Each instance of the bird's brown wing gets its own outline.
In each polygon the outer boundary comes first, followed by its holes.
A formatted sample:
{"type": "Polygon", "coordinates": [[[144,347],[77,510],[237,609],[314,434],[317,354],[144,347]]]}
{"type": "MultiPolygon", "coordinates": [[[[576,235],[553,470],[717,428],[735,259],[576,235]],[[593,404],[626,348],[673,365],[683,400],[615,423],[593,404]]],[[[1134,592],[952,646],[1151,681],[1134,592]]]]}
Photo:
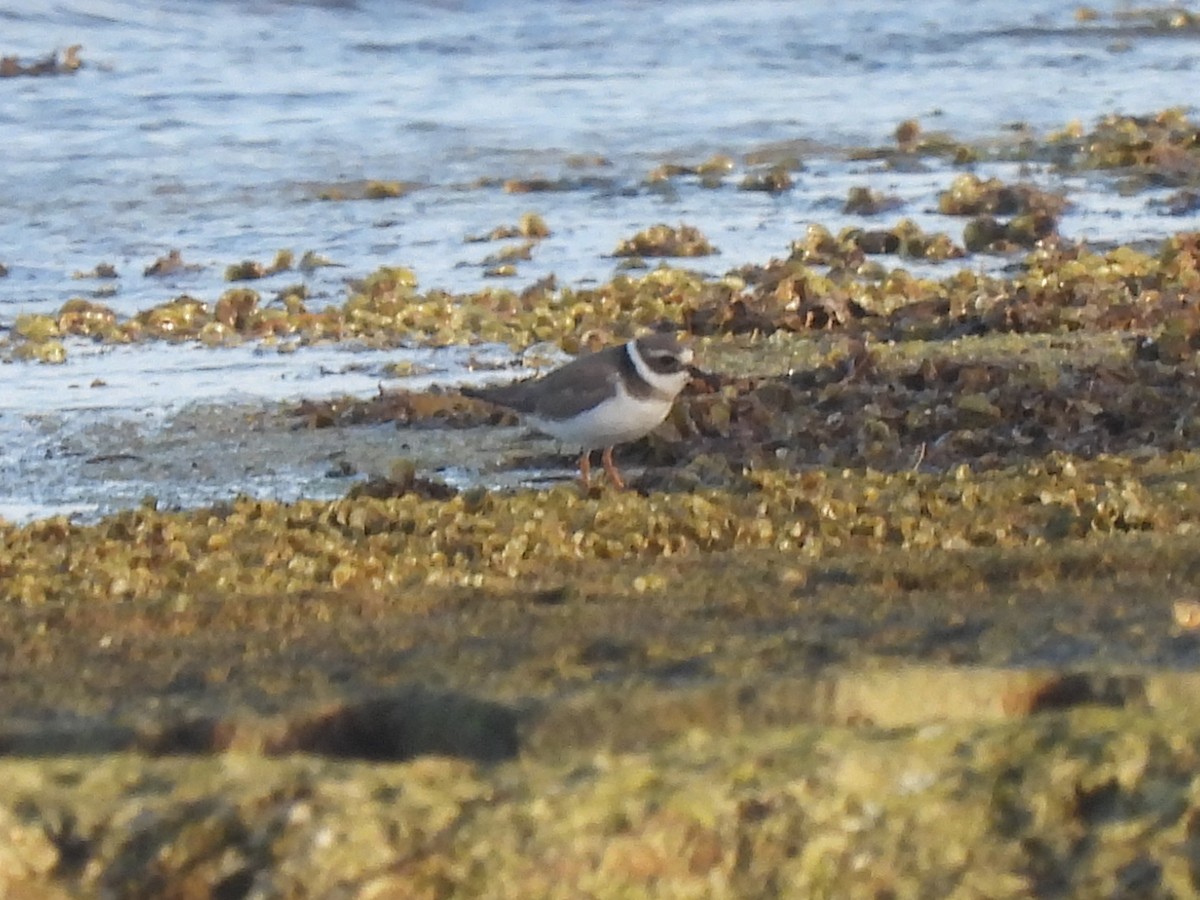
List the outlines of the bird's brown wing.
{"type": "Polygon", "coordinates": [[[461,387],[460,392],[465,396],[479,399],[522,413],[530,413],[529,401],[525,389],[533,380],[529,380],[502,385],[477,387],[467,386],[461,387]]]}
{"type": "Polygon", "coordinates": [[[463,390],[464,394],[486,400],[522,413],[553,419],[562,419],[577,411],[595,406],[612,394],[614,381],[618,376],[614,362],[619,363],[624,347],[614,347],[575,360],[541,377],[507,385],[463,390]]]}

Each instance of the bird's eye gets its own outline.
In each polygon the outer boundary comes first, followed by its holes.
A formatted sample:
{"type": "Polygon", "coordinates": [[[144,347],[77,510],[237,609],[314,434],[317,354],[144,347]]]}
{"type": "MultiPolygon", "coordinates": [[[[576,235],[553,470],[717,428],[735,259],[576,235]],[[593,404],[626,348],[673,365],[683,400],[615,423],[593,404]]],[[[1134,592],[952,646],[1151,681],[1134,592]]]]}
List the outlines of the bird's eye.
{"type": "Polygon", "coordinates": [[[681,365],[678,357],[673,354],[660,354],[656,358],[660,368],[664,370],[678,370],[681,365]]]}

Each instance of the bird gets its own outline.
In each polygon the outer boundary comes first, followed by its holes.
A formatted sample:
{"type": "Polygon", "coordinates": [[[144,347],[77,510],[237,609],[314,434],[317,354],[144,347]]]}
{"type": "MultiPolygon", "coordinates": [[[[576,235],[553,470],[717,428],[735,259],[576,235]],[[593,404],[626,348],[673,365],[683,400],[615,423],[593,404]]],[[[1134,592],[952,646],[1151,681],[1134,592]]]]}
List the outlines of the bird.
{"type": "Polygon", "coordinates": [[[579,460],[580,479],[585,489],[590,488],[591,454],[596,449],[602,450],[601,463],[612,484],[620,490],[626,486],[612,458],[614,446],[641,438],[665,420],[676,398],[693,375],[693,352],[670,333],[650,333],[575,359],[545,375],[505,385],[463,388],[461,393],[514,411],[536,430],[568,445],[582,448],[579,460]]]}

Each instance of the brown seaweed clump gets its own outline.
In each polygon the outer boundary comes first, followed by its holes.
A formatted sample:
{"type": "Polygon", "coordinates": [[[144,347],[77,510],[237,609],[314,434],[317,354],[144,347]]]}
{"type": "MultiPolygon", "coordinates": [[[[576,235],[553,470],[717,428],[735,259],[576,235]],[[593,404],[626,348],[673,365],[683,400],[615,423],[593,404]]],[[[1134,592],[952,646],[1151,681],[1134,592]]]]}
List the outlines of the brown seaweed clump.
{"type": "Polygon", "coordinates": [[[468,242],[483,242],[508,239],[520,237],[522,241],[502,247],[484,257],[481,263],[486,278],[514,277],[518,272],[516,263],[532,259],[533,251],[539,242],[550,235],[550,230],[541,216],[531,212],[522,215],[516,225],[499,226],[482,235],[469,235],[464,239],[468,242]]]}
{"type": "Polygon", "coordinates": [[[1072,163],[1076,168],[1116,170],[1131,177],[1133,186],[1194,186],[1200,182],[1200,128],[1179,109],[1170,109],[1148,116],[1108,115],[1088,133],[1080,125],[1072,125],[1050,138],[1053,146],[1070,151],[1072,163]]]}
{"type": "Polygon", "coordinates": [[[897,196],[883,193],[864,186],[857,186],[850,189],[842,210],[846,215],[857,215],[872,216],[897,209],[903,205],[903,201],[897,196]]]}
{"type": "Polygon", "coordinates": [[[1022,248],[1031,248],[1055,233],[1056,219],[1044,213],[1036,213],[1016,217],[1008,222],[1001,222],[991,216],[980,216],[973,219],[963,227],[963,244],[969,252],[986,252],[1005,253],[1014,252],[1022,248]]]}
{"type": "Polygon", "coordinates": [[[969,252],[1006,252],[1018,248],[1030,248],[1056,232],[1058,218],[1067,205],[1064,197],[1041,190],[1029,184],[1008,185],[995,178],[984,180],[972,174],[965,174],[957,177],[949,189],[939,196],[939,212],[948,215],[966,215],[975,216],[964,229],[964,244],[969,252]],[[996,217],[1010,216],[1007,222],[999,221],[996,217]]]}
{"type": "Polygon", "coordinates": [[[77,298],[73,298],[65,303],[60,310],[57,319],[58,331],[65,335],[74,335],[115,342],[124,342],[123,335],[115,312],[105,305],[77,298]]]}
{"type": "Polygon", "coordinates": [[[29,63],[23,63],[18,56],[0,56],[0,78],[19,77],[26,76],[33,77],[55,75],[73,74],[85,65],[79,55],[82,45],[76,44],[68,46],[63,52],[55,51],[42,58],[29,63]]]}
{"type": "Polygon", "coordinates": [[[716,188],[721,186],[723,177],[733,171],[736,162],[726,154],[717,154],[697,164],[663,163],[651,170],[646,176],[645,180],[647,184],[652,186],[665,184],[675,179],[686,176],[698,177],[700,185],[707,188],[716,188]]]}
{"type": "Polygon", "coordinates": [[[589,188],[610,187],[611,183],[609,179],[593,176],[582,178],[569,178],[565,177],[555,178],[535,177],[506,179],[501,184],[503,191],[510,194],[547,193],[572,191],[589,188]]]}
{"type": "Polygon", "coordinates": [[[396,180],[382,180],[373,179],[341,182],[321,186],[315,193],[318,200],[335,202],[353,200],[383,200],[404,197],[422,186],[416,183],[396,180]]]}
{"type": "Polygon", "coordinates": [[[773,194],[778,194],[791,190],[794,186],[794,181],[787,165],[776,165],[764,170],[747,173],[739,184],[739,189],[746,191],[760,191],[773,194]]]}
{"type": "Polygon", "coordinates": [[[903,219],[890,229],[846,228],[835,237],[823,226],[811,225],[803,238],[792,242],[790,259],[813,265],[859,266],[867,255],[893,255],[930,261],[943,261],[962,257],[965,253],[944,233],[926,233],[911,220],[903,219]]]}
{"type": "Polygon", "coordinates": [[[1141,337],[1144,355],[1179,356],[1196,332],[1195,307],[1188,300],[1198,288],[1196,235],[1176,234],[1153,252],[1120,246],[1102,253],[1046,239],[1004,277],[962,270],[941,278],[917,277],[901,269],[887,270],[868,258],[875,252],[933,260],[962,253],[944,234],[926,234],[904,221],[888,231],[848,229],[836,237],[817,225],[794,243],[791,257],[761,266],[745,266],[717,279],[665,267],[635,278],[622,274],[597,287],[556,286],[551,278],[518,292],[493,288],[467,294],[420,290],[411,270],[386,266],[352,285],[352,296],[342,305],[309,310],[301,287],[283,290],[278,305],[263,306],[255,293],[236,288],[212,303],[184,295],[123,320],[104,307],[76,298],[53,316],[29,316],[14,331],[14,347],[73,334],[113,342],[159,339],[221,343],[243,339],[272,340],[289,337],[299,344],[353,339],[378,347],[413,341],[433,346],[473,341],[496,341],[519,346],[551,339],[572,350],[610,343],[650,327],[675,326],[700,334],[763,334],[835,329],[887,339],[930,339],[997,332],[1046,333],[1115,328],[1141,337]]]}
{"type": "Polygon", "coordinates": [[[949,189],[939,195],[938,210],[945,215],[968,216],[984,214],[999,216],[1011,216],[1038,213],[1056,217],[1066,208],[1065,198],[1060,195],[1043,191],[1030,184],[1008,185],[996,178],[982,179],[972,173],[956,176],[949,189]]]}
{"type": "Polygon", "coordinates": [[[663,224],[659,224],[636,234],[632,237],[621,241],[613,252],[614,257],[695,257],[715,254],[717,251],[703,234],[693,226],[682,224],[677,228],[663,224]]]}
{"type": "Polygon", "coordinates": [[[551,232],[543,217],[535,212],[525,212],[515,225],[501,225],[482,235],[469,235],[465,238],[465,242],[484,242],[517,238],[524,238],[530,241],[538,241],[550,236],[551,232]]]}
{"type": "Polygon", "coordinates": [[[285,271],[292,270],[294,259],[291,250],[279,250],[271,263],[265,265],[256,261],[249,260],[227,267],[225,274],[225,281],[235,281],[254,280],[270,276],[285,271]]]}
{"type": "MultiPolygon", "coordinates": [[[[13,335],[12,347],[59,338],[54,332],[116,342],[152,339],[195,340],[216,344],[246,339],[274,341],[287,337],[295,344],[351,340],[378,347],[413,342],[434,346],[492,340],[520,347],[552,339],[571,351],[611,343],[648,328],[677,327],[699,334],[768,334],[833,329],[885,339],[931,339],[992,333],[1055,333],[1088,329],[1119,330],[1138,336],[1144,353],[1178,358],[1197,332],[1195,305],[1188,300],[1197,291],[1197,236],[1185,231],[1163,242],[1156,251],[1119,247],[1101,253],[1047,236],[1003,276],[960,270],[939,279],[884,267],[870,257],[882,253],[926,260],[950,258],[964,252],[942,233],[928,234],[904,220],[889,230],[846,229],[836,237],[820,226],[811,226],[787,259],[739,268],[718,279],[664,266],[637,277],[622,274],[597,287],[559,286],[549,278],[520,291],[490,288],[467,294],[420,290],[411,270],[387,266],[351,284],[351,295],[343,305],[309,309],[302,285],[283,289],[277,304],[263,306],[255,293],[236,288],[212,303],[184,295],[122,320],[100,306],[73,299],[56,315],[27,317],[13,335]]],[[[707,247],[702,235],[661,226],[666,250],[685,238],[707,247]]],[[[497,268],[512,265],[503,251],[492,262],[497,268]]],[[[520,243],[509,250],[522,259],[530,248],[520,243]]],[[[17,354],[36,358],[39,352],[30,348],[17,354]]]]}
{"type": "Polygon", "coordinates": [[[483,265],[499,265],[532,259],[532,252],[535,246],[535,242],[531,240],[516,244],[508,245],[485,257],[483,261],[483,265]]]}
{"type": "Polygon", "coordinates": [[[828,361],[787,375],[728,379],[716,389],[685,396],[671,421],[674,432],[661,431],[647,450],[646,460],[684,467],[704,453],[724,458],[734,470],[820,465],[945,471],[965,463],[978,470],[1029,463],[1055,453],[1088,460],[1106,455],[1136,454],[1151,446],[1161,453],[1186,452],[1200,443],[1200,404],[1188,386],[1197,374],[1194,349],[1186,362],[1170,367],[1136,358],[1127,345],[1111,340],[1103,354],[1083,341],[1059,342],[1061,349],[1027,337],[1009,336],[964,340],[958,347],[925,346],[916,360],[881,348],[851,345],[828,361]]]}
{"type": "Polygon", "coordinates": [[[908,119],[899,123],[893,131],[895,146],[857,148],[849,153],[852,159],[869,160],[876,159],[885,160],[898,167],[911,166],[913,160],[920,157],[935,157],[948,158],[956,164],[966,164],[976,162],[980,156],[978,148],[957,141],[946,133],[926,131],[917,119],[908,119]]]}
{"type": "Polygon", "coordinates": [[[796,243],[792,259],[736,270],[745,285],[744,291],[707,292],[683,310],[685,326],[699,334],[798,331],[820,328],[843,328],[888,339],[900,337],[929,339],[996,332],[1048,333],[1098,329],[1154,334],[1168,328],[1191,335],[1196,312],[1188,298],[1199,288],[1197,236],[1187,232],[1164,241],[1156,254],[1121,246],[1100,254],[1085,247],[1046,242],[1024,257],[1018,274],[1003,278],[962,270],[942,279],[917,278],[901,269],[882,273],[874,278],[859,277],[839,267],[823,274],[809,267],[807,259],[860,267],[861,247],[851,253],[821,228],[813,226],[802,243],[796,243]]]}
{"type": "Polygon", "coordinates": [[[79,279],[114,279],[119,277],[117,270],[111,263],[101,262],[92,269],[87,271],[77,271],[72,274],[72,278],[79,279]]]}
{"type": "Polygon", "coordinates": [[[155,261],[145,268],[143,274],[147,277],[163,277],[185,272],[198,271],[203,267],[197,264],[188,264],[183,261],[181,253],[178,249],[172,249],[165,255],[156,259],[155,261]]]}

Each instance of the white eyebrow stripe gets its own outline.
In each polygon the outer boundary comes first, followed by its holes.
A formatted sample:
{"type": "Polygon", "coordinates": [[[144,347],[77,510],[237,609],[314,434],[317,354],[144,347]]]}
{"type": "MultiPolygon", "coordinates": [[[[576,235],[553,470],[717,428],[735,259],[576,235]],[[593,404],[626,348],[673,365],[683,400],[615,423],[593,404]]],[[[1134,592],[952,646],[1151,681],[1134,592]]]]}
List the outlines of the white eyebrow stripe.
{"type": "MultiPolygon", "coordinates": [[[[658,394],[674,396],[679,393],[688,377],[687,372],[669,373],[659,373],[650,368],[643,358],[637,345],[637,340],[633,339],[624,345],[639,377],[653,388],[658,394]]],[[[690,351],[685,349],[679,358],[686,363],[690,360],[690,351]]]]}

